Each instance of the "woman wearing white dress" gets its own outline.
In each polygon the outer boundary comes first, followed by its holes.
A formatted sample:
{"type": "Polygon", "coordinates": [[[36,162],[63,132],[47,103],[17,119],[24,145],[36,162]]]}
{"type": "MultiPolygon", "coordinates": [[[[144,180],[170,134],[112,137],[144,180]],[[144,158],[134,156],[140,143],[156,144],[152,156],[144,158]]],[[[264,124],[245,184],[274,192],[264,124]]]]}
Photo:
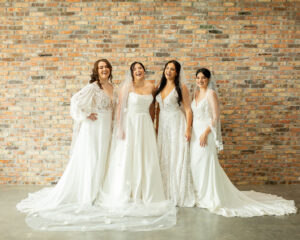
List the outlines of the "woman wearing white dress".
{"type": "Polygon", "coordinates": [[[130,71],[119,91],[119,100],[117,105],[114,130],[109,163],[102,196],[102,205],[118,216],[122,213],[128,220],[115,219],[117,229],[122,226],[129,230],[146,230],[166,228],[176,224],[176,211],[172,204],[165,198],[159,164],[155,132],[151,116],[154,110],[152,104],[155,87],[152,83],[145,80],[145,68],[141,62],[135,62],[130,66],[130,71]]]}
{"type": "Polygon", "coordinates": [[[175,206],[186,207],[193,207],[195,204],[195,199],[190,170],[189,157],[189,143],[191,135],[192,113],[190,106],[190,100],[187,86],[183,82],[183,71],[180,64],[176,60],[172,60],[166,63],[159,86],[155,94],[155,97],[159,104],[157,113],[158,133],[158,149],[163,181],[166,197],[172,201],[175,206]]]}
{"type": "Polygon", "coordinates": [[[268,194],[251,191],[239,191],[231,182],[218,162],[218,158],[217,151],[223,149],[220,120],[219,102],[214,83],[210,78],[211,75],[209,69],[201,68],[196,73],[196,83],[199,88],[195,93],[195,97],[192,102],[193,118],[193,128],[190,149],[191,147],[191,165],[193,179],[196,192],[196,203],[198,207],[205,208],[214,213],[227,217],[239,216],[240,217],[248,217],[266,215],[281,215],[293,213],[297,212],[294,201],[289,201],[277,196],[268,194]]]}
{"type": "Polygon", "coordinates": [[[46,190],[41,194],[34,194],[21,204],[21,210],[27,210],[30,204],[29,210],[35,210],[25,218],[27,223],[33,229],[53,231],[80,231],[113,230],[143,231],[169,228],[176,224],[176,210],[169,202],[165,200],[158,161],[155,134],[151,118],[149,112],[149,108],[153,100],[152,92],[154,88],[152,84],[144,80],[145,72],[142,63],[134,63],[131,68],[132,77],[134,80],[125,81],[119,92],[119,99],[115,113],[115,123],[109,155],[107,150],[110,141],[111,121],[111,103],[108,95],[112,97],[112,87],[100,77],[104,76],[109,77],[112,69],[102,65],[103,60],[99,64],[100,82],[94,82],[73,97],[71,103],[71,112],[76,121],[81,121],[80,130],[74,148],[71,159],[63,178],[53,190],[46,190]],[[103,88],[103,90],[99,89],[98,83],[103,88]],[[56,198],[62,199],[65,201],[57,201],[56,198]],[[107,165],[105,158],[109,156],[107,165]],[[55,203],[49,203],[51,199],[55,203]],[[64,198],[58,196],[68,196],[64,198]]]}
{"type": "Polygon", "coordinates": [[[75,206],[80,207],[94,204],[98,197],[102,187],[111,136],[112,110],[113,87],[111,83],[112,75],[112,67],[108,60],[102,59],[95,62],[91,79],[89,84],[82,89],[71,98],[71,115],[74,120],[74,129],[71,150],[70,159],[65,171],[55,187],[45,188],[37,192],[29,194],[28,198],[23,200],[17,204],[17,210],[30,213],[60,208],[66,205],[74,207],[75,206]]]}

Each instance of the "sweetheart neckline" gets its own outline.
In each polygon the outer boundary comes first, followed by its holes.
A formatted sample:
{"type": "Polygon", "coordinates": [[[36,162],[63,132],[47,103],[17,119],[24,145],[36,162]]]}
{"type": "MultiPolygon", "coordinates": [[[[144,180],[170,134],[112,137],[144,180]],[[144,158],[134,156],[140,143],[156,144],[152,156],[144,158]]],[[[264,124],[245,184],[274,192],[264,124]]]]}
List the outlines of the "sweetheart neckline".
{"type": "Polygon", "coordinates": [[[128,94],[133,93],[140,96],[150,96],[151,95],[152,96],[151,92],[150,94],[140,94],[133,91],[130,91],[132,92],[128,92],[130,93],[128,94]]]}

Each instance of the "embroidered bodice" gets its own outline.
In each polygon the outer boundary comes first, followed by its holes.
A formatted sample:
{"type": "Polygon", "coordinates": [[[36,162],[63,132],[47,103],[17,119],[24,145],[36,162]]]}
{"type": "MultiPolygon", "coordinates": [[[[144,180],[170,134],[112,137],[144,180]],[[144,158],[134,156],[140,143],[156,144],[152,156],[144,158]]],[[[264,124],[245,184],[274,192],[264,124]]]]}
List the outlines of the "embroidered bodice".
{"type": "Polygon", "coordinates": [[[112,110],[112,102],[109,96],[105,93],[103,89],[100,89],[98,85],[96,85],[95,93],[94,94],[92,103],[91,108],[92,108],[92,112],[95,111],[95,112],[110,111],[112,110]]]}
{"type": "Polygon", "coordinates": [[[212,112],[210,106],[208,102],[207,96],[205,96],[202,100],[197,103],[196,104],[195,98],[192,102],[191,107],[193,112],[194,120],[203,121],[211,121],[212,119],[212,112]]]}
{"type": "Polygon", "coordinates": [[[170,92],[168,96],[165,97],[165,99],[162,99],[161,93],[157,96],[157,100],[159,104],[160,110],[163,113],[168,112],[172,112],[180,110],[180,107],[177,101],[178,100],[178,96],[177,92],[174,87],[172,91],[170,92]]]}

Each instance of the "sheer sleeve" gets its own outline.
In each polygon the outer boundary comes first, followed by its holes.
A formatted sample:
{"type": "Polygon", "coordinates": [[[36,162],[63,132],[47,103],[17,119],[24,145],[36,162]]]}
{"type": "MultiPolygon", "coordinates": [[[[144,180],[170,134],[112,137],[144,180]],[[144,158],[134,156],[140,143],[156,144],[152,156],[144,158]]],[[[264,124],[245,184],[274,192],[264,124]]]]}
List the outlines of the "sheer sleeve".
{"type": "Polygon", "coordinates": [[[80,131],[81,123],[84,120],[92,113],[92,104],[93,98],[95,91],[95,85],[93,84],[89,84],[86,86],[74,95],[71,99],[70,113],[72,118],[74,119],[73,129],[72,140],[70,151],[70,155],[72,155],[79,132],[80,131]]]}
{"type": "Polygon", "coordinates": [[[92,112],[92,104],[93,98],[95,91],[95,85],[93,84],[89,84],[86,86],[78,92],[71,98],[71,102],[70,113],[73,119],[76,121],[80,122],[86,119],[92,112]]]}
{"type": "Polygon", "coordinates": [[[219,151],[224,149],[223,148],[222,137],[221,132],[220,113],[219,101],[217,95],[214,90],[209,90],[208,95],[208,100],[212,115],[212,117],[210,125],[211,131],[214,137],[217,148],[219,151]]]}

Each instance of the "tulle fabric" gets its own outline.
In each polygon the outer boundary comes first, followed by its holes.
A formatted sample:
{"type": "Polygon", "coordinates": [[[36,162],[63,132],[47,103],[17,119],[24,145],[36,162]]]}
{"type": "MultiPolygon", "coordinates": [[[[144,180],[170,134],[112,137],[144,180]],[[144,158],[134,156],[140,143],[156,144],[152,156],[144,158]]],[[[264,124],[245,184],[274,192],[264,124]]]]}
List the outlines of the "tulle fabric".
{"type": "Polygon", "coordinates": [[[295,213],[297,212],[294,201],[286,200],[278,196],[252,191],[239,191],[231,182],[220,165],[218,159],[216,142],[214,133],[208,134],[207,144],[205,147],[201,147],[199,143],[199,138],[208,126],[211,126],[212,118],[213,113],[209,103],[208,96],[206,97],[196,105],[195,101],[192,102],[192,109],[194,114],[193,123],[193,130],[190,148],[191,148],[191,166],[193,179],[196,192],[196,202],[198,207],[202,208],[206,208],[213,213],[227,217],[232,217],[236,216],[241,217],[249,217],[267,215],[281,215],[295,213]]]}
{"type": "Polygon", "coordinates": [[[166,197],[172,201],[175,206],[186,207],[193,207],[195,204],[195,199],[190,167],[190,162],[189,143],[185,140],[186,118],[177,101],[178,97],[175,87],[163,101],[160,94],[156,97],[159,104],[160,111],[159,115],[158,142],[158,150],[163,181],[166,197]]]}
{"type": "Polygon", "coordinates": [[[91,231],[106,230],[129,231],[145,231],[165,229],[175,225],[176,223],[176,209],[171,206],[166,202],[162,202],[157,204],[153,203],[149,205],[134,203],[128,203],[127,205],[111,208],[102,207],[98,205],[84,205],[70,204],[63,205],[51,210],[44,210],[29,214],[26,218],[26,223],[32,228],[36,230],[59,231],[91,231]]]}
{"type": "Polygon", "coordinates": [[[34,229],[52,231],[81,231],[112,230],[145,231],[168,228],[176,225],[176,209],[164,196],[157,154],[156,141],[153,126],[149,112],[149,106],[153,99],[152,95],[145,95],[130,94],[128,101],[128,112],[125,117],[124,125],[126,134],[112,143],[110,154],[110,166],[106,165],[110,143],[112,118],[111,103],[105,96],[103,91],[99,89],[92,89],[97,85],[91,84],[73,96],[71,103],[71,115],[80,126],[69,163],[61,179],[55,187],[43,189],[35,193],[31,194],[17,205],[17,209],[23,212],[27,212],[26,223],[34,229]],[[85,118],[92,112],[98,114],[98,121],[92,121],[85,118]],[[105,175],[107,179],[103,185],[105,175]]]}

